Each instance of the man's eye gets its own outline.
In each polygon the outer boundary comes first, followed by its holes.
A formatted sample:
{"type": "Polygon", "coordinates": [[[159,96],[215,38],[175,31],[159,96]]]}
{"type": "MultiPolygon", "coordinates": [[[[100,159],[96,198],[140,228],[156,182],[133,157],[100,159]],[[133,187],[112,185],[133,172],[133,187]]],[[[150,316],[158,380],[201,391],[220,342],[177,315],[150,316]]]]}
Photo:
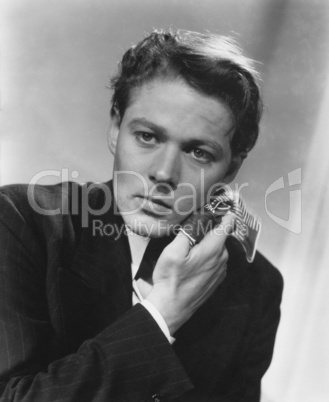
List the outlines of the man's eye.
{"type": "Polygon", "coordinates": [[[212,161],[212,156],[210,153],[199,148],[194,148],[191,153],[192,153],[193,157],[199,161],[200,162],[205,163],[210,163],[208,162],[212,161]]]}
{"type": "Polygon", "coordinates": [[[156,142],[155,140],[155,136],[153,134],[146,132],[138,132],[137,131],[136,136],[139,142],[151,144],[156,142]]]}

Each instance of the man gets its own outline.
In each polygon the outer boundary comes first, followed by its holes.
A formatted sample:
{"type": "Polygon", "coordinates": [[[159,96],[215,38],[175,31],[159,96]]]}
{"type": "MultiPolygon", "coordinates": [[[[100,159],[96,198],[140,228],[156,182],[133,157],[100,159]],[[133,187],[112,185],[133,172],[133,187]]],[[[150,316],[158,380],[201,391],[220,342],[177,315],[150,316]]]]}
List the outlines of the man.
{"type": "Polygon", "coordinates": [[[261,104],[252,64],[229,39],[190,32],[155,32],[123,55],[119,73],[112,81],[113,99],[109,145],[114,157],[114,181],[103,185],[81,186],[71,183],[54,186],[9,186],[1,189],[0,326],[0,401],[155,401],[168,400],[191,401],[260,401],[260,380],[270,363],[279,317],[282,283],[281,275],[259,253],[252,264],[247,263],[241,246],[228,235],[234,228],[233,215],[226,215],[219,226],[208,233],[199,244],[191,249],[187,237],[173,229],[203,205],[218,184],[231,182],[257,138],[261,104]]]}

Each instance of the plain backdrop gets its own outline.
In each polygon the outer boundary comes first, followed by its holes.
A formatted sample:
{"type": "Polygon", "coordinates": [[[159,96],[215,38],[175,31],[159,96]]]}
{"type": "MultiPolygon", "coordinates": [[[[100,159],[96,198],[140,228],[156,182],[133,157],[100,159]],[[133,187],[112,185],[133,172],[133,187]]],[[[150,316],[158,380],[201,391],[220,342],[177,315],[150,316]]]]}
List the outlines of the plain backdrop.
{"type": "Polygon", "coordinates": [[[282,316],[273,363],[264,380],[263,402],[324,402],[329,400],[329,387],[326,380],[329,369],[328,334],[328,305],[325,286],[329,278],[329,257],[326,227],[328,220],[327,149],[329,94],[328,84],[329,4],[326,0],[119,0],[2,0],[0,4],[1,78],[0,184],[29,182],[41,172],[42,183],[52,183],[73,178],[78,181],[104,181],[111,178],[113,160],[107,147],[106,137],[108,128],[111,92],[106,88],[109,78],[116,70],[118,61],[127,47],[138,41],[154,28],[175,27],[199,31],[208,31],[234,36],[249,56],[259,61],[258,68],[262,76],[262,91],[265,103],[265,111],[259,141],[245,163],[234,184],[244,186],[240,193],[262,219],[263,227],[259,248],[281,271],[285,279],[285,292],[282,307],[282,316]]]}

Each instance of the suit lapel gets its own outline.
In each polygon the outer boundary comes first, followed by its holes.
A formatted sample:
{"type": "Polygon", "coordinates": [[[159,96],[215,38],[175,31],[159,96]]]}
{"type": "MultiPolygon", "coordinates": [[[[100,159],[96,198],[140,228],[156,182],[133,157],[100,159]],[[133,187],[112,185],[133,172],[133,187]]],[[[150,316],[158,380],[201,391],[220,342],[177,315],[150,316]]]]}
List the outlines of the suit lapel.
{"type": "MultiPolygon", "coordinates": [[[[94,336],[128,310],[132,305],[131,256],[127,237],[124,231],[124,223],[120,215],[114,215],[113,205],[110,210],[101,215],[89,216],[87,227],[81,229],[79,240],[73,256],[69,264],[58,269],[62,318],[64,325],[64,336],[69,349],[76,349],[82,341],[94,336]]],[[[93,209],[100,209],[101,200],[91,200],[93,209]]]]}

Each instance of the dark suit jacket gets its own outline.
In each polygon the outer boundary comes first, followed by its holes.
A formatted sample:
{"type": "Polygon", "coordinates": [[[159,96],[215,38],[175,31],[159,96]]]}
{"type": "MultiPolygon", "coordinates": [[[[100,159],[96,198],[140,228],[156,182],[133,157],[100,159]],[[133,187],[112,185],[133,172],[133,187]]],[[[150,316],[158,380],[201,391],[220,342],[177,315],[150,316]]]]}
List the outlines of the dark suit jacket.
{"type": "MultiPolygon", "coordinates": [[[[232,238],[226,243],[229,253],[228,276],[211,297],[175,335],[177,341],[171,346],[147,310],[141,305],[132,306],[132,293],[129,245],[126,236],[109,235],[113,225],[123,226],[122,218],[114,214],[112,208],[96,216],[91,214],[84,221],[81,206],[88,192],[73,183],[63,186],[35,186],[33,198],[39,207],[56,212],[49,215],[41,214],[31,207],[26,185],[15,185],[1,188],[0,196],[0,401],[134,401],[163,400],[196,401],[259,401],[260,379],[270,364],[280,313],[279,308],[282,290],[282,277],[260,253],[252,264],[247,263],[240,245],[232,238]],[[102,234],[94,228],[108,225],[102,234]],[[77,193],[80,201],[76,202],[77,193]]],[[[105,202],[104,191],[97,188],[89,192],[88,208],[98,211],[105,202]]]]}

